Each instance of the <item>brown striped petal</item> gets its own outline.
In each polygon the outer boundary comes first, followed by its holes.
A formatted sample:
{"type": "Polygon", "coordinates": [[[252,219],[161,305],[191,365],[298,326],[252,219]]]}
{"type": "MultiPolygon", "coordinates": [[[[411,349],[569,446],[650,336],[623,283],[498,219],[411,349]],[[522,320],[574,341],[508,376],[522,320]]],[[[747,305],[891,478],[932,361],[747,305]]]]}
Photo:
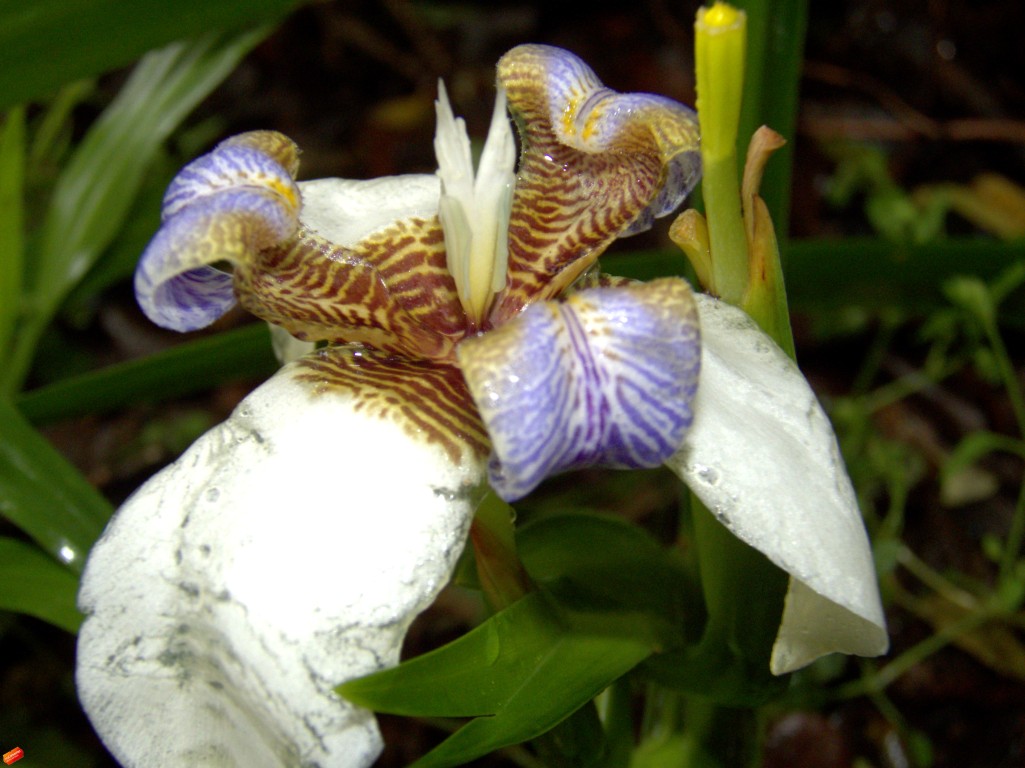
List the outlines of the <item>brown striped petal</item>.
{"type": "Polygon", "coordinates": [[[208,326],[235,304],[232,275],[216,267],[223,263],[243,266],[259,252],[293,238],[299,225],[299,192],[293,180],[297,149],[289,139],[273,132],[261,131],[236,136],[183,168],[168,187],[162,206],[163,224],[142,255],[135,274],[135,291],[140,307],[151,320],[162,327],[186,332],[208,326]]]}
{"type": "Polygon", "coordinates": [[[147,315],[162,326],[187,332],[208,325],[238,301],[249,311],[306,341],[362,342],[393,353],[437,360],[452,360],[455,342],[466,333],[466,320],[446,264],[444,236],[438,218],[440,186],[436,177],[423,175],[392,177],[370,181],[323,180],[296,185],[297,149],[289,139],[273,132],[254,132],[229,139],[182,170],[171,183],[164,200],[164,224],[145,251],[136,273],[136,296],[147,315]],[[233,275],[218,268],[224,263],[232,265],[233,275]]]}
{"type": "Polygon", "coordinates": [[[342,343],[360,342],[394,354],[438,360],[452,360],[454,345],[466,331],[466,320],[456,295],[454,282],[446,267],[444,237],[436,214],[439,195],[436,178],[424,176],[405,176],[366,181],[327,179],[303,184],[299,235],[284,245],[263,251],[255,261],[235,270],[235,285],[242,305],[253,314],[285,328],[299,339],[342,343]]]}
{"type": "Polygon", "coordinates": [[[336,392],[354,398],[354,408],[359,412],[398,424],[415,440],[440,447],[455,465],[482,460],[490,450],[490,442],[459,368],[449,364],[390,355],[353,344],[327,347],[297,361],[297,378],[309,385],[315,394],[325,396],[336,392]]]}
{"type": "Polygon", "coordinates": [[[652,219],[674,210],[699,177],[698,130],[694,111],[669,99],[648,94],[618,94],[604,87],[583,61],[559,48],[524,44],[507,53],[498,64],[498,82],[505,90],[523,145],[509,228],[509,260],[506,287],[490,317],[493,325],[500,325],[532,301],[551,298],[565,289],[592,264],[614,238],[649,227],[652,219]]]}

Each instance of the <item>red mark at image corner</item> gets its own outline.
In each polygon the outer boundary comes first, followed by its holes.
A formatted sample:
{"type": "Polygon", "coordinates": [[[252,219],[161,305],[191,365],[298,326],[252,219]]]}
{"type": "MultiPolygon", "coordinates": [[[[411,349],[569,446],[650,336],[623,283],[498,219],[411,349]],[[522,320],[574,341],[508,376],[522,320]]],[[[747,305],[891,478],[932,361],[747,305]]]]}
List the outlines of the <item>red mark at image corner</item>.
{"type": "Polygon", "coordinates": [[[15,747],[15,748],[3,754],[3,763],[6,765],[11,765],[21,759],[24,755],[24,750],[19,747],[15,747]]]}

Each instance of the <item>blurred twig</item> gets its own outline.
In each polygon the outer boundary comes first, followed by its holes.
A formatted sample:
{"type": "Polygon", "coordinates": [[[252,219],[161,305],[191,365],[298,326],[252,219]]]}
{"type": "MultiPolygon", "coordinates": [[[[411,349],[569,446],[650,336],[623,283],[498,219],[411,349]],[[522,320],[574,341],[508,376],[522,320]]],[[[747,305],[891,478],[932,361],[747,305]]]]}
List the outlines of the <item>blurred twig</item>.
{"type": "Polygon", "coordinates": [[[838,115],[802,114],[799,123],[801,132],[819,139],[845,138],[859,140],[877,140],[906,141],[922,136],[936,140],[1009,142],[1025,144],[1025,121],[1001,118],[968,118],[945,121],[938,121],[919,111],[888,86],[867,74],[824,62],[805,61],[803,73],[807,78],[836,87],[860,91],[875,100],[880,107],[893,117],[858,117],[847,113],[838,115]]]}

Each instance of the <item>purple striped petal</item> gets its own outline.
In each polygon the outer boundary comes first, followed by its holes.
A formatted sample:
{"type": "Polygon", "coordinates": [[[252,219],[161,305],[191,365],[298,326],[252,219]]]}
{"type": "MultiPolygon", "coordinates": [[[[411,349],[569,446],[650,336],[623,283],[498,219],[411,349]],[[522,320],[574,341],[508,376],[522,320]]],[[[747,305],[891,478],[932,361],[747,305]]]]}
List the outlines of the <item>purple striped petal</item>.
{"type": "Polygon", "coordinates": [[[244,187],[266,188],[275,191],[291,204],[296,206],[299,196],[298,189],[289,173],[273,158],[258,148],[224,142],[207,155],[202,156],[185,166],[172,181],[163,199],[162,216],[165,221],[196,200],[223,190],[244,187]]]}
{"type": "Polygon", "coordinates": [[[502,498],[511,501],[523,497],[549,475],[571,469],[597,465],[621,468],[652,467],[660,464],[679,448],[691,423],[700,363],[700,334],[693,296],[685,281],[669,278],[645,284],[583,290],[564,301],[530,305],[520,316],[488,334],[464,341],[458,348],[459,363],[494,446],[489,469],[491,485],[502,498]]]}
{"type": "Polygon", "coordinates": [[[259,251],[289,239],[298,229],[299,192],[292,177],[297,164],[295,145],[285,137],[269,132],[255,132],[228,139],[210,153],[190,163],[174,178],[165,195],[163,211],[164,223],[143,254],[134,277],[137,300],[146,315],[159,326],[186,332],[207,326],[235,304],[232,275],[214,268],[216,263],[245,264],[259,251]]]}
{"type": "Polygon", "coordinates": [[[649,94],[620,94],[604,86],[586,63],[567,51],[544,45],[521,45],[508,52],[498,63],[498,82],[507,94],[509,109],[519,130],[522,148],[509,223],[509,258],[506,285],[489,318],[497,326],[517,315],[528,303],[557,297],[585,272],[616,238],[648,228],[656,217],[668,214],[678,206],[700,177],[699,127],[694,111],[668,98],[649,94]]]}

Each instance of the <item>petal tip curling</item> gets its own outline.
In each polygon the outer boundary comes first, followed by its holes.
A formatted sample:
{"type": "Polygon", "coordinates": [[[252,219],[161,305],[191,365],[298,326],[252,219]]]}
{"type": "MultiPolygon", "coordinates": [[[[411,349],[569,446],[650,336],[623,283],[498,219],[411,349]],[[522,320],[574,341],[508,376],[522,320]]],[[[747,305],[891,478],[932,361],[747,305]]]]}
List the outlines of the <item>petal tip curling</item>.
{"type": "Polygon", "coordinates": [[[135,292],[142,311],[157,325],[185,332],[209,325],[234,305],[233,278],[212,266],[220,262],[243,265],[259,251],[287,240],[297,230],[300,196],[291,172],[274,158],[279,157],[293,169],[297,163],[297,151],[289,139],[273,132],[255,132],[230,139],[185,167],[170,184],[164,199],[162,226],[142,255],[135,276],[135,292]]]}
{"type": "Polygon", "coordinates": [[[791,359],[740,310],[704,295],[697,296],[702,330],[702,377],[695,404],[695,420],[680,450],[666,462],[730,531],[761,552],[792,577],[772,662],[773,672],[792,671],[825,654],[835,652],[877,655],[886,651],[886,631],[872,555],[861,514],[830,423],[807,382],[791,359]]]}
{"type": "Polygon", "coordinates": [[[649,94],[619,94],[605,87],[586,64],[568,51],[544,45],[523,45],[510,50],[498,63],[498,83],[505,91],[520,134],[522,148],[509,225],[509,264],[505,291],[491,316],[496,325],[516,315],[528,302],[556,297],[586,271],[615,238],[647,229],[656,217],[668,214],[681,203],[700,176],[699,131],[694,111],[670,99],[649,94]]]}

